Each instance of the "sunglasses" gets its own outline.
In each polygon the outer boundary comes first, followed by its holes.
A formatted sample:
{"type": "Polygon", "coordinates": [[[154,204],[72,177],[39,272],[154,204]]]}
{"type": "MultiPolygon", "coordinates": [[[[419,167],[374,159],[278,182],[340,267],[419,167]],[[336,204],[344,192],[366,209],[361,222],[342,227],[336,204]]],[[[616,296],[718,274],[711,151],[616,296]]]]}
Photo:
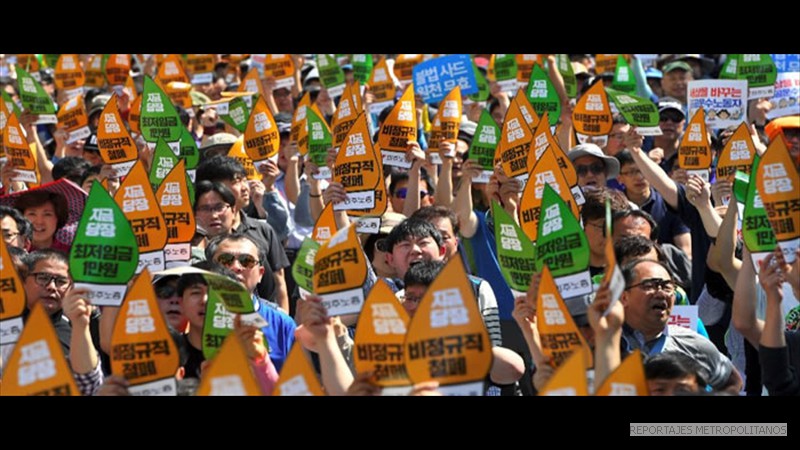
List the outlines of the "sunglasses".
{"type": "Polygon", "coordinates": [[[684,118],[681,114],[672,112],[665,112],[660,114],[660,121],[665,122],[670,121],[674,123],[678,123],[682,121],[684,118]]]}
{"type": "Polygon", "coordinates": [[[590,172],[595,175],[599,175],[605,173],[605,165],[602,163],[596,163],[589,165],[578,165],[574,167],[578,176],[585,176],[590,172]]]}
{"type": "Polygon", "coordinates": [[[177,290],[175,286],[168,284],[160,286],[155,288],[155,293],[158,298],[165,299],[171,298],[177,295],[177,290]]]}
{"type": "MultiPolygon", "coordinates": [[[[396,190],[395,195],[397,197],[403,199],[405,199],[407,195],[408,190],[404,187],[405,188],[400,188],[396,190]]],[[[420,198],[423,198],[429,195],[428,191],[422,190],[420,192],[420,198]]]]}
{"type": "Polygon", "coordinates": [[[216,257],[216,261],[220,264],[226,267],[229,267],[233,265],[234,261],[238,261],[241,266],[246,269],[250,269],[260,262],[259,261],[258,258],[246,253],[236,255],[229,253],[222,253],[216,257]]]}

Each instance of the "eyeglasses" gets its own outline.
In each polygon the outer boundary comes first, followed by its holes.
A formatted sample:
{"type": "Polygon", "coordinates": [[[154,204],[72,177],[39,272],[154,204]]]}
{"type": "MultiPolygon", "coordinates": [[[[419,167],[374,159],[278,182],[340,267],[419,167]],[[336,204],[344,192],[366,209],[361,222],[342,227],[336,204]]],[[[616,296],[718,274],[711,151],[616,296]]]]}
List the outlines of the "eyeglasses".
{"type": "Polygon", "coordinates": [[[236,255],[229,253],[222,253],[216,257],[216,261],[226,267],[232,266],[234,261],[238,261],[240,265],[246,269],[250,269],[260,262],[259,261],[258,258],[246,253],[236,255]]]}
{"type": "Polygon", "coordinates": [[[637,284],[627,287],[626,290],[629,290],[633,288],[638,287],[646,292],[653,292],[658,289],[668,294],[672,294],[675,292],[676,286],[675,282],[671,280],[667,280],[654,278],[644,280],[637,284]]]}
{"type": "Polygon", "coordinates": [[[222,213],[225,209],[230,207],[231,205],[224,203],[217,203],[219,204],[205,206],[207,205],[197,207],[196,210],[197,213],[202,213],[207,214],[216,213],[214,214],[222,213]]]}
{"type": "Polygon", "coordinates": [[[596,163],[589,165],[578,165],[574,167],[578,176],[585,176],[591,171],[592,174],[597,175],[605,173],[605,165],[602,163],[596,163]]]}
{"type": "Polygon", "coordinates": [[[665,112],[660,114],[660,120],[661,122],[665,122],[670,121],[674,123],[680,123],[684,118],[681,114],[674,112],[676,113],[670,112],[665,112]]]}
{"type": "Polygon", "coordinates": [[[605,237],[606,235],[606,228],[605,223],[601,224],[596,224],[588,222],[587,222],[584,224],[600,229],[602,233],[602,236],[605,237]]]}
{"type": "Polygon", "coordinates": [[[57,289],[62,290],[69,286],[71,282],[70,278],[58,275],[51,274],[42,272],[35,272],[28,275],[33,277],[36,284],[41,287],[44,288],[48,287],[51,282],[54,282],[57,289]]]}
{"type": "Polygon", "coordinates": [[[177,295],[177,290],[175,286],[170,284],[165,284],[155,288],[156,297],[164,299],[171,298],[177,295]]]}
{"type": "MultiPolygon", "coordinates": [[[[397,197],[403,199],[405,199],[407,195],[407,188],[403,187],[405,188],[400,188],[396,190],[395,195],[397,197]]],[[[428,191],[422,190],[420,192],[420,198],[423,198],[429,195],[428,191]]]]}
{"type": "Polygon", "coordinates": [[[20,232],[17,232],[3,231],[2,235],[5,241],[6,240],[7,241],[13,239],[21,234],[20,232]]]}
{"type": "Polygon", "coordinates": [[[637,169],[634,169],[623,172],[618,173],[623,176],[627,176],[638,177],[643,176],[643,173],[639,170],[637,169]]]}

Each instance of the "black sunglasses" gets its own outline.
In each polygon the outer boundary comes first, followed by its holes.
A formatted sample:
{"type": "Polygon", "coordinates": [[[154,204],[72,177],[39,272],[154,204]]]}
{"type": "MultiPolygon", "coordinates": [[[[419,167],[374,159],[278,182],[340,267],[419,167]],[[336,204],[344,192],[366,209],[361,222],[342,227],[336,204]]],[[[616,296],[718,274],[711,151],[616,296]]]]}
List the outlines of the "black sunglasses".
{"type": "Polygon", "coordinates": [[[234,255],[230,253],[222,253],[216,257],[216,261],[226,267],[229,267],[233,265],[234,261],[238,261],[240,265],[246,269],[250,269],[260,262],[256,257],[245,253],[237,255],[234,255]]]}
{"type": "Polygon", "coordinates": [[[585,176],[590,172],[596,175],[599,175],[605,173],[605,165],[602,163],[596,163],[589,165],[578,165],[574,167],[578,176],[585,176]]]}

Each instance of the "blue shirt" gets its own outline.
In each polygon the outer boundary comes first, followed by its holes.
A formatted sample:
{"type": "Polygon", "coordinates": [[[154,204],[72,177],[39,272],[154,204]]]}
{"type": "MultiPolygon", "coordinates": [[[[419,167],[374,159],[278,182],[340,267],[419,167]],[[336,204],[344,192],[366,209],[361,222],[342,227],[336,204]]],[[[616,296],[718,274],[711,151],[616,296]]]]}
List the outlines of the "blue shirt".
{"type": "Polygon", "coordinates": [[[267,321],[268,326],[261,328],[266,338],[269,348],[269,356],[277,371],[280,372],[285,361],[294,342],[296,325],[293,319],[285,313],[268,305],[266,301],[256,296],[253,296],[255,311],[267,321]]]}
{"type": "Polygon", "coordinates": [[[678,215],[668,209],[666,203],[660,193],[651,188],[650,191],[650,196],[640,208],[650,214],[658,225],[659,230],[658,239],[660,243],[667,243],[675,245],[673,240],[674,236],[686,233],[690,233],[690,229],[684,223],[678,215]]]}

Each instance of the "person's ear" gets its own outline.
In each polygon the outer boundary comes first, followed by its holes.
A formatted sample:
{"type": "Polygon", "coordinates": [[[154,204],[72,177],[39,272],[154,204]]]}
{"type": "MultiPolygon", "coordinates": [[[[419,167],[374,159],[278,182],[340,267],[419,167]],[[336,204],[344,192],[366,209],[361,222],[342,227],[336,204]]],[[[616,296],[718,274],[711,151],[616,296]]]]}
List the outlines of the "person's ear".
{"type": "Polygon", "coordinates": [[[259,277],[263,277],[264,274],[266,269],[265,268],[263,265],[259,265],[259,277]]]}

